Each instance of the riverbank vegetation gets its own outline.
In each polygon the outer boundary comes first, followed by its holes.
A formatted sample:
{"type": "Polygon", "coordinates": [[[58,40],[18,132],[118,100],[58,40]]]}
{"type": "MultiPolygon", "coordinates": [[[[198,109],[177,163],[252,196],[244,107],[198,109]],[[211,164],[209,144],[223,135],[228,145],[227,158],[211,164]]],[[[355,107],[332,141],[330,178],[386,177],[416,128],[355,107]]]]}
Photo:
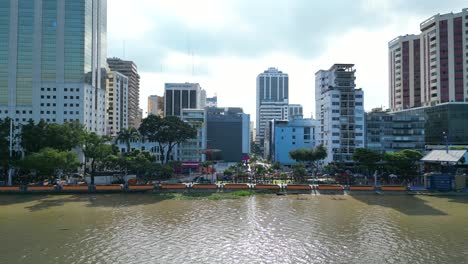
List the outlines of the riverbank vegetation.
{"type": "Polygon", "coordinates": [[[62,124],[48,123],[44,121],[37,123],[32,122],[22,125],[14,124],[9,118],[0,120],[0,181],[6,182],[9,170],[14,168],[13,184],[27,184],[33,182],[45,182],[54,183],[58,179],[76,176],[84,180],[83,176],[90,176],[90,183],[94,184],[95,175],[108,172],[112,175],[136,175],[138,180],[143,183],[153,180],[163,180],[168,179],[172,176],[174,169],[180,164],[163,157],[171,157],[174,146],[196,136],[196,129],[190,125],[176,117],[160,117],[150,116],[142,120],[142,125],[138,131],[134,128],[123,129],[117,137],[101,136],[94,132],[87,131],[80,122],[69,122],[62,124]],[[151,140],[158,139],[162,160],[159,165],[151,152],[132,149],[130,143],[138,139],[151,140]],[[119,149],[119,142],[125,144],[125,148],[119,149]]]}

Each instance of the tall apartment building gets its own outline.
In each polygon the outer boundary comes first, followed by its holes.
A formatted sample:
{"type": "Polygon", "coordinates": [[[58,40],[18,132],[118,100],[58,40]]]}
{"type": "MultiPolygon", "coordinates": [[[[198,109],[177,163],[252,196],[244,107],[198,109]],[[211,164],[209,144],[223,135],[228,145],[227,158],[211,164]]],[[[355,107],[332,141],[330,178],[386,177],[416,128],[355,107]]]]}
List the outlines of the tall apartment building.
{"type": "Polygon", "coordinates": [[[163,116],[164,114],[164,97],[155,95],[150,95],[148,98],[148,109],[147,111],[148,115],[153,114],[151,115],[163,116]]]}
{"type": "Polygon", "coordinates": [[[390,103],[390,107],[395,110],[399,110],[409,108],[421,106],[421,83],[420,50],[420,44],[419,35],[408,35],[404,36],[401,36],[389,42],[389,75],[390,91],[389,95],[390,103]]]}
{"type": "Polygon", "coordinates": [[[352,162],[351,156],[357,148],[363,148],[365,137],[363,98],[363,90],[355,88],[355,73],[354,64],[335,64],[328,70],[321,70],[316,73],[315,97],[316,101],[316,113],[320,128],[318,132],[319,136],[319,144],[323,144],[327,150],[328,156],[325,160],[326,163],[335,162],[352,162]]]}
{"type": "Polygon", "coordinates": [[[181,117],[182,109],[204,109],[206,105],[206,92],[202,89],[198,83],[165,83],[164,108],[164,112],[165,116],[177,116],[181,117]]]}
{"type": "Polygon", "coordinates": [[[141,117],[139,105],[140,76],[139,76],[136,64],[132,61],[128,61],[117,58],[108,58],[107,62],[111,71],[115,71],[120,73],[124,75],[128,78],[128,121],[129,127],[133,127],[138,128],[141,121],[141,117]]]}
{"type": "Polygon", "coordinates": [[[111,136],[115,136],[123,129],[128,128],[128,78],[124,75],[118,72],[108,72],[108,85],[106,103],[106,121],[107,123],[106,134],[111,136]]]}
{"type": "Polygon", "coordinates": [[[25,123],[31,120],[35,122],[43,121],[58,123],[77,121],[83,123],[88,130],[101,134],[105,133],[105,105],[107,73],[106,54],[107,12],[107,1],[79,0],[75,1],[3,0],[0,3],[0,119],[8,117],[19,123],[25,123]]]}
{"type": "Polygon", "coordinates": [[[420,34],[416,36],[406,36],[390,41],[389,46],[390,107],[393,111],[420,106],[429,106],[449,102],[468,102],[468,7],[458,13],[438,14],[420,23],[420,34]]]}
{"type": "Polygon", "coordinates": [[[273,119],[282,120],[287,120],[289,111],[288,107],[289,91],[289,79],[288,74],[282,72],[275,68],[270,68],[257,76],[256,93],[256,118],[257,126],[256,143],[262,147],[264,143],[265,131],[268,122],[273,119]]]}

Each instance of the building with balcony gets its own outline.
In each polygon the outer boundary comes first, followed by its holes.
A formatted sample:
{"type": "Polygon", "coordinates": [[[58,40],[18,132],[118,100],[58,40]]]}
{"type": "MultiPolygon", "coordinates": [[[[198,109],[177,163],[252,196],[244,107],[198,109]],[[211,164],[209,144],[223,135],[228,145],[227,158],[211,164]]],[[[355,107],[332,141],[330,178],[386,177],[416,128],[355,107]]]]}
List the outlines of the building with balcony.
{"type": "Polygon", "coordinates": [[[140,82],[140,77],[136,64],[132,61],[123,60],[118,58],[108,58],[107,62],[111,70],[118,72],[124,75],[128,78],[128,125],[131,127],[138,128],[141,122],[142,116],[139,106],[140,82]]]}
{"type": "Polygon", "coordinates": [[[420,35],[408,35],[397,38],[389,42],[389,80],[390,106],[393,111],[421,106],[430,106],[448,102],[468,102],[468,8],[464,8],[461,12],[457,13],[438,14],[420,23],[420,35]]]}
{"type": "Polygon", "coordinates": [[[363,148],[365,143],[364,110],[364,92],[360,89],[355,89],[355,73],[354,64],[335,64],[328,70],[320,70],[315,74],[316,80],[315,91],[317,120],[319,121],[318,144],[323,144],[327,151],[328,155],[324,163],[337,162],[352,162],[352,155],[357,148],[363,148]]]}
{"type": "Polygon", "coordinates": [[[124,75],[118,72],[108,72],[108,85],[106,101],[106,121],[107,123],[106,134],[112,136],[117,136],[120,131],[124,129],[128,128],[128,78],[124,75]]]}

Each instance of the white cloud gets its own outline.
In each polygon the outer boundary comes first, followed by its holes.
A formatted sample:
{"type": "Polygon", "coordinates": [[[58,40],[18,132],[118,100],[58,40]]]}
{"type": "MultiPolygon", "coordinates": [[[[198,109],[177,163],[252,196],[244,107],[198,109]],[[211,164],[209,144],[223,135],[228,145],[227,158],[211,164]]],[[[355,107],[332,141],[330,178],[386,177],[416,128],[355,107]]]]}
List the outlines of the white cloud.
{"type": "Polygon", "coordinates": [[[464,3],[460,0],[445,1],[417,0],[409,2],[401,0],[365,0],[348,2],[333,0],[319,2],[304,0],[281,2],[241,0],[223,1],[210,0],[186,1],[141,0],[137,1],[111,0],[108,4],[108,16],[109,56],[122,56],[124,39],[126,44],[125,59],[134,60],[139,67],[141,78],[141,89],[140,94],[141,106],[146,113],[147,96],[154,94],[163,95],[164,82],[199,82],[209,95],[217,93],[220,106],[240,106],[255,119],[256,76],[269,67],[277,67],[290,75],[290,102],[302,104],[307,115],[315,110],[314,91],[314,73],[320,69],[327,69],[334,63],[355,63],[357,85],[365,90],[365,109],[381,106],[388,106],[387,42],[400,34],[418,34],[420,22],[439,12],[459,11],[464,3]]]}

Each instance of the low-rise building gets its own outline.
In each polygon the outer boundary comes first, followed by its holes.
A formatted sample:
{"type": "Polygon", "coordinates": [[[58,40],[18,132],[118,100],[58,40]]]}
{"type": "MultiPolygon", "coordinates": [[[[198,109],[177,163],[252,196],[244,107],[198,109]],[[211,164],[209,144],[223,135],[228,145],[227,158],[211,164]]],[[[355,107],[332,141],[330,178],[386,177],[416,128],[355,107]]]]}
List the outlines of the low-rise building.
{"type": "Polygon", "coordinates": [[[289,157],[289,152],[298,149],[312,149],[316,147],[316,131],[320,125],[316,120],[310,119],[297,118],[288,121],[284,120],[274,120],[270,121],[266,131],[265,146],[265,158],[266,158],[274,162],[278,162],[285,165],[291,165],[297,163],[289,157]]]}
{"type": "Polygon", "coordinates": [[[445,145],[468,146],[468,103],[451,102],[432,106],[427,106],[408,109],[394,112],[384,111],[380,109],[376,109],[366,115],[366,128],[367,132],[366,143],[366,147],[381,152],[388,152],[397,151],[405,149],[412,149],[423,151],[433,149],[442,149],[445,145]]]}

